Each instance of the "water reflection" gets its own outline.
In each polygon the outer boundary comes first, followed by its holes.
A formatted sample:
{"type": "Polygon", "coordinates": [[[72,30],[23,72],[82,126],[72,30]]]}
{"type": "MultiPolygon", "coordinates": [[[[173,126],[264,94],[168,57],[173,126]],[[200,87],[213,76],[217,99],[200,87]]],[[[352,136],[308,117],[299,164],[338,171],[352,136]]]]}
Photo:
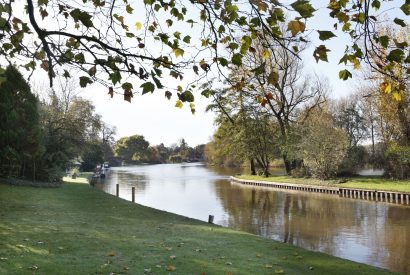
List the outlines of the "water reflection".
{"type": "MultiPolygon", "coordinates": [[[[136,201],[141,204],[198,219],[206,220],[209,214],[214,215],[216,223],[256,234],[309,249],[322,252],[404,273],[410,273],[410,215],[410,207],[342,198],[326,194],[314,194],[302,192],[240,185],[228,182],[228,175],[241,173],[240,169],[233,170],[225,169],[210,169],[203,165],[192,164],[174,165],[162,165],[136,166],[115,168],[104,182],[99,187],[111,193],[115,193],[115,184],[120,184],[120,197],[131,200],[131,186],[136,187],[136,201]]],[[[280,169],[275,173],[283,173],[280,169]]]]}

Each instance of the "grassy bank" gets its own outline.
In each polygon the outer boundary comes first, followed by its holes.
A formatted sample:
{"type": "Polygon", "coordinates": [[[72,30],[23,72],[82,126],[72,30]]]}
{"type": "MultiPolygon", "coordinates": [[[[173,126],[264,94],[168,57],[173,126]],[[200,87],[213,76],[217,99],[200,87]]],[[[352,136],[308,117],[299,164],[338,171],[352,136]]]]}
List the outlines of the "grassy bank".
{"type": "Polygon", "coordinates": [[[297,274],[387,274],[387,271],[337,258],[320,253],[311,252],[249,234],[211,225],[198,221],[127,202],[88,186],[84,180],[77,178],[74,183],[65,184],[60,188],[43,188],[23,187],[0,184],[0,274],[177,274],[273,274],[278,273],[297,274]]]}
{"type": "Polygon", "coordinates": [[[262,176],[240,175],[242,176],[234,176],[241,179],[246,179],[260,181],[290,183],[298,184],[315,185],[338,187],[360,188],[364,189],[377,190],[381,190],[403,192],[410,192],[410,180],[392,180],[386,179],[379,177],[356,177],[345,179],[348,181],[339,184],[340,180],[332,180],[322,181],[317,179],[309,178],[294,178],[287,176],[272,176],[267,178],[262,176]]]}

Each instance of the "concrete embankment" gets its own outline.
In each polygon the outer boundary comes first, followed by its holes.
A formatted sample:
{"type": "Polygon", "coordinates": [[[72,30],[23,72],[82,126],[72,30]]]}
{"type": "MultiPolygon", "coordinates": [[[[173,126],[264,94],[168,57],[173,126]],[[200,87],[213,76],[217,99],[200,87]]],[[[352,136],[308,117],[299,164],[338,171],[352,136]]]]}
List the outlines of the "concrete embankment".
{"type": "Polygon", "coordinates": [[[370,190],[355,188],[343,188],[327,186],[312,185],[285,183],[276,182],[260,181],[241,179],[231,176],[230,179],[233,182],[246,185],[267,187],[300,191],[321,193],[325,193],[334,195],[338,195],[340,197],[359,199],[380,202],[384,202],[407,205],[410,205],[410,193],[389,191],[374,190],[370,190]]]}

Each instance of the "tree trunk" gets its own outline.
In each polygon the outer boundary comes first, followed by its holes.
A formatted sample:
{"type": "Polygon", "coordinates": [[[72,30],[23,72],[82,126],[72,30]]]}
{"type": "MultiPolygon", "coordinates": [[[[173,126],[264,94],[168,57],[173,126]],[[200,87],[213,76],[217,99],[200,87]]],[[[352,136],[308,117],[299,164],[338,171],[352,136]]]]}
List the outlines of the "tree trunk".
{"type": "Polygon", "coordinates": [[[282,155],[285,167],[286,173],[287,175],[291,175],[292,167],[291,162],[288,160],[287,155],[282,155]]]}
{"type": "Polygon", "coordinates": [[[251,175],[256,175],[256,172],[254,160],[252,157],[250,160],[250,165],[251,175]]]}

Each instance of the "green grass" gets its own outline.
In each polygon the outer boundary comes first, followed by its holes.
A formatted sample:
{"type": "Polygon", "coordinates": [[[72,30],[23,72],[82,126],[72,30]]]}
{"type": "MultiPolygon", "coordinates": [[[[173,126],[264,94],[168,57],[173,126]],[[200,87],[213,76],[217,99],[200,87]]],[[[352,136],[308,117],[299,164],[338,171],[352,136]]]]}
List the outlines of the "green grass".
{"type": "Polygon", "coordinates": [[[369,266],[306,250],[253,235],[217,226],[124,201],[93,188],[78,179],[71,183],[65,184],[60,188],[44,188],[22,187],[0,184],[0,274],[177,274],[273,274],[277,273],[296,274],[388,274],[389,272],[369,266]]]}
{"type": "Polygon", "coordinates": [[[246,179],[258,181],[278,182],[299,184],[314,185],[328,186],[335,187],[345,187],[366,189],[373,190],[381,190],[403,192],[410,192],[410,180],[392,180],[386,179],[379,177],[369,177],[361,176],[345,179],[348,181],[340,184],[338,179],[334,180],[321,181],[321,180],[310,178],[294,178],[287,176],[273,176],[268,178],[261,176],[242,175],[240,176],[234,176],[241,179],[246,179]]]}

